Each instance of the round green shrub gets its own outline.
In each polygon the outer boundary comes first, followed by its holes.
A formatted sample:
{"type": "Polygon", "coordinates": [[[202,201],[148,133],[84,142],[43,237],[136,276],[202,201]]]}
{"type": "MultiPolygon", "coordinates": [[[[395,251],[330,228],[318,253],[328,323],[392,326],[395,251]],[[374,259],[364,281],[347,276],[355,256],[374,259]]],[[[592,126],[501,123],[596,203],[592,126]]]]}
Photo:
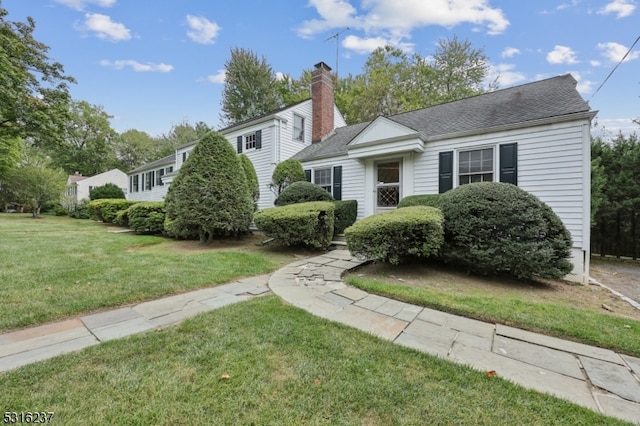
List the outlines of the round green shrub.
{"type": "Polygon", "coordinates": [[[126,199],[125,195],[122,189],[116,185],[112,183],[107,183],[103,185],[93,188],[90,192],[90,200],[107,199],[126,199]]]}
{"type": "Polygon", "coordinates": [[[558,279],[569,273],[573,269],[570,261],[572,241],[568,230],[550,207],[531,194],[514,185],[494,182],[463,185],[448,192],[442,200],[442,210],[445,220],[445,243],[442,253],[443,261],[458,264],[471,272],[487,275],[507,274],[522,279],[537,277],[558,279]]]}
{"type": "Polygon", "coordinates": [[[277,164],[272,175],[272,181],[269,186],[274,192],[278,196],[290,185],[295,182],[302,181],[306,181],[306,176],[303,168],[301,162],[295,159],[287,159],[277,164]]]}
{"type": "Polygon", "coordinates": [[[437,255],[444,241],[443,218],[442,212],[436,208],[424,206],[412,206],[366,217],[345,230],[345,237],[349,251],[354,255],[363,256],[369,259],[385,261],[396,265],[402,260],[413,257],[426,258],[437,255]]]}
{"type": "Polygon", "coordinates": [[[332,201],[334,200],[330,193],[318,185],[305,181],[299,181],[291,184],[276,198],[275,203],[276,206],[282,206],[292,204],[316,201],[332,201]]]}
{"type": "Polygon", "coordinates": [[[341,201],[334,201],[335,209],[335,225],[334,234],[343,234],[345,229],[354,224],[357,218],[357,200],[343,200],[341,201]]]}
{"type": "Polygon", "coordinates": [[[254,203],[258,203],[257,202],[260,196],[259,181],[254,167],[251,161],[247,155],[243,154],[239,154],[240,163],[242,167],[245,174],[246,181],[248,186],[254,203]]]}
{"type": "Polygon", "coordinates": [[[443,194],[421,194],[419,195],[412,195],[404,197],[400,202],[397,207],[401,208],[420,205],[433,207],[440,208],[442,204],[443,194]]]}
{"type": "Polygon", "coordinates": [[[254,217],[255,226],[266,235],[273,238],[282,244],[289,246],[302,245],[315,248],[326,249],[330,246],[334,232],[334,204],[330,202],[309,202],[271,208],[257,212],[254,217]]]}

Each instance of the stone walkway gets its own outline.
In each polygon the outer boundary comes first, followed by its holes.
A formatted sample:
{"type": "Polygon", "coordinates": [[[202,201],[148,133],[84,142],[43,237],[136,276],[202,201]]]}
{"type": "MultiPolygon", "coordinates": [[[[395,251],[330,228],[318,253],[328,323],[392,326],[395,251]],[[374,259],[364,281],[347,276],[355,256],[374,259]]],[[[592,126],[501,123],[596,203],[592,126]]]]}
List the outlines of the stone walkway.
{"type": "Polygon", "coordinates": [[[572,342],[497,324],[486,323],[425,308],[370,294],[344,284],[340,278],[345,271],[360,266],[363,262],[355,258],[346,250],[336,250],[316,257],[295,262],[274,273],[269,280],[269,286],[273,292],[288,302],[317,316],[345,324],[399,344],[486,372],[493,371],[498,376],[528,388],[558,396],[601,413],[640,424],[640,359],[600,348],[572,342]]]}
{"type": "Polygon", "coordinates": [[[322,255],[289,264],[272,275],[247,278],[225,285],[204,289],[52,324],[40,326],[0,335],[0,372],[118,338],[175,324],[194,315],[264,294],[271,290],[287,302],[320,317],[345,324],[388,340],[458,363],[465,364],[482,372],[494,371],[498,376],[526,387],[557,396],[605,414],[640,424],[640,359],[599,348],[567,341],[500,325],[481,322],[373,295],[346,285],[340,280],[344,272],[359,266],[364,262],[352,257],[347,250],[335,250],[322,255]]]}

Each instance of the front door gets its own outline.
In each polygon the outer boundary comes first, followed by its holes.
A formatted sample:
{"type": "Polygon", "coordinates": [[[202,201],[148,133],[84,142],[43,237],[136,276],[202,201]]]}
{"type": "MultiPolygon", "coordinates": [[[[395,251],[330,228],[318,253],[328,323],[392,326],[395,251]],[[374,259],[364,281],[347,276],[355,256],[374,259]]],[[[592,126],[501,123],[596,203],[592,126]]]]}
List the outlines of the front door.
{"type": "Polygon", "coordinates": [[[377,162],[375,167],[376,175],[376,186],[375,190],[376,194],[376,212],[381,212],[395,209],[400,201],[401,191],[401,162],[398,160],[377,162]]]}

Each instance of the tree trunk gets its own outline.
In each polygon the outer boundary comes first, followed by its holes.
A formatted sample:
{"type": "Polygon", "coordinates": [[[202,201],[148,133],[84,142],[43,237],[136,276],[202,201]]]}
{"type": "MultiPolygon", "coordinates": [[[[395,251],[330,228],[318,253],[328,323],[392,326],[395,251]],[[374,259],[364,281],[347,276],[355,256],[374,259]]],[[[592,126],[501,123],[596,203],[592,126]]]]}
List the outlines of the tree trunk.
{"type": "Polygon", "coordinates": [[[635,209],[632,209],[631,216],[631,229],[632,257],[635,261],[637,258],[637,248],[636,227],[636,214],[635,209]]]}
{"type": "Polygon", "coordinates": [[[604,218],[602,218],[600,222],[600,255],[601,257],[605,257],[606,253],[605,241],[606,229],[606,224],[604,218]]]}
{"type": "Polygon", "coordinates": [[[616,221],[616,241],[615,250],[616,258],[620,259],[621,255],[621,245],[622,247],[621,240],[621,214],[620,209],[617,210],[616,221]]]}

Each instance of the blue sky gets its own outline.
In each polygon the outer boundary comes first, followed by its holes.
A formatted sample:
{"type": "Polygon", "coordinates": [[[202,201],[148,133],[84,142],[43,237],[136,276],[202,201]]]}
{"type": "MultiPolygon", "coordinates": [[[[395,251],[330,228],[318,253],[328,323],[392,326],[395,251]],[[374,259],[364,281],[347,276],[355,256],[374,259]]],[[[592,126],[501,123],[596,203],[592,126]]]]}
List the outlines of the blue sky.
{"type": "Polygon", "coordinates": [[[322,60],[342,74],[361,74],[363,65],[372,49],[387,43],[426,57],[434,53],[438,39],[456,36],[484,50],[491,63],[491,79],[498,77],[501,88],[571,72],[578,81],[578,89],[594,110],[598,110],[597,123],[615,135],[619,130],[626,134],[640,129],[631,119],[640,117],[640,41],[599,92],[593,94],[640,35],[638,0],[546,0],[526,1],[504,0],[264,0],[243,1],[181,0],[1,0],[10,20],[23,22],[28,15],[36,20],[36,38],[50,47],[50,57],[63,64],[66,73],[78,79],[71,89],[72,97],[103,107],[112,117],[112,127],[119,132],[134,128],[156,136],[168,132],[173,124],[203,121],[218,128],[224,64],[232,47],[250,49],[267,60],[276,72],[297,76],[322,60]]]}

